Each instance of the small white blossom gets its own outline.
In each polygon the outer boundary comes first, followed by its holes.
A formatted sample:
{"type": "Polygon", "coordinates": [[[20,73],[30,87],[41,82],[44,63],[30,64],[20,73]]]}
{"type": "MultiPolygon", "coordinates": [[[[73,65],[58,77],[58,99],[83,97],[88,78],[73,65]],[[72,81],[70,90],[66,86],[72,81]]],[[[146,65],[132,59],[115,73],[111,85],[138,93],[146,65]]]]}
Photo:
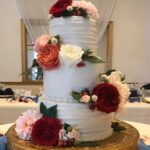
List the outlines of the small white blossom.
{"type": "Polygon", "coordinates": [[[92,99],[95,103],[97,101],[98,97],[97,95],[92,95],[92,99]]]}
{"type": "Polygon", "coordinates": [[[53,16],[54,15],[50,14],[48,16],[48,20],[51,20],[53,16]]]}
{"type": "Polygon", "coordinates": [[[91,99],[89,95],[85,95],[81,97],[80,102],[84,103],[88,103],[90,100],[91,99]]]}
{"type": "Polygon", "coordinates": [[[67,9],[68,11],[72,11],[73,9],[73,7],[72,6],[68,6],[67,9]]]}
{"type": "Polygon", "coordinates": [[[101,80],[104,81],[108,81],[108,76],[106,74],[102,74],[104,75],[101,75],[101,80]]]}
{"type": "Polygon", "coordinates": [[[67,137],[70,139],[72,139],[72,138],[78,141],[79,139],[80,141],[80,134],[79,129],[75,128],[73,128],[72,131],[71,131],[67,133],[67,137]]]}
{"type": "Polygon", "coordinates": [[[61,129],[59,132],[59,140],[67,140],[67,137],[65,129],[61,129]]]}
{"type": "Polygon", "coordinates": [[[53,44],[57,44],[58,42],[58,41],[54,36],[51,40],[52,45],[53,44]]]}

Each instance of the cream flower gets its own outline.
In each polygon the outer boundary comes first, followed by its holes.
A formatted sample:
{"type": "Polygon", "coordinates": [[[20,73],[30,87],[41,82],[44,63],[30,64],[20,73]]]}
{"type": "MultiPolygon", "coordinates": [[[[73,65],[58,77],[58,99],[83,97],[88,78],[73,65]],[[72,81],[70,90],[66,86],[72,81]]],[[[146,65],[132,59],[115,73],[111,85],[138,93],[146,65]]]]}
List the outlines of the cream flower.
{"type": "Polygon", "coordinates": [[[98,96],[96,95],[92,95],[92,101],[96,102],[98,98],[98,96]]]}
{"type": "Polygon", "coordinates": [[[51,40],[51,43],[54,44],[58,44],[58,42],[57,38],[53,37],[51,40]]]}
{"type": "Polygon", "coordinates": [[[84,103],[88,103],[90,100],[90,96],[89,95],[85,95],[81,97],[80,102],[84,103]]]}
{"type": "Polygon", "coordinates": [[[111,73],[112,74],[108,76],[109,83],[110,82],[121,82],[122,73],[119,71],[115,71],[111,73]]]}
{"type": "Polygon", "coordinates": [[[20,139],[26,140],[30,140],[31,138],[32,128],[35,122],[42,117],[42,115],[36,111],[34,110],[27,110],[27,111],[23,113],[23,115],[19,117],[16,121],[16,126],[15,130],[20,139]]]}
{"type": "Polygon", "coordinates": [[[111,84],[112,84],[118,89],[120,96],[120,102],[117,112],[122,112],[124,109],[125,104],[127,101],[130,94],[130,89],[127,84],[123,84],[122,82],[111,82],[111,84]]]}
{"type": "Polygon", "coordinates": [[[59,57],[60,55],[60,59],[64,64],[65,65],[69,67],[75,66],[76,65],[82,61],[82,56],[84,52],[81,47],[67,44],[65,45],[63,45],[61,46],[59,54],[60,54],[59,57]]]}

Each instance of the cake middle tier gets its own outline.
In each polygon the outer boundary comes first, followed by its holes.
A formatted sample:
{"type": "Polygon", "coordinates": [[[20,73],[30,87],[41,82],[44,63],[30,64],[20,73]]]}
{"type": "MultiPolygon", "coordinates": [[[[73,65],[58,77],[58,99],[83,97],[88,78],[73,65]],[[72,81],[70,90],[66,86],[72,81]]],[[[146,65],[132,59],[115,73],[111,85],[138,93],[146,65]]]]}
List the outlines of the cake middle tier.
{"type": "Polygon", "coordinates": [[[44,71],[44,91],[45,97],[50,97],[48,98],[54,99],[60,101],[72,102],[73,101],[71,100],[76,101],[72,99],[72,98],[71,94],[72,90],[77,91],[79,92],[85,88],[87,88],[91,91],[98,82],[99,70],[99,64],[95,64],[87,63],[86,61],[86,66],[79,68],[81,67],[74,67],[72,68],[66,67],[62,65],[57,69],[48,71],[44,71]]]}
{"type": "Polygon", "coordinates": [[[54,18],[52,19],[49,24],[49,29],[50,35],[57,36],[55,35],[60,35],[60,36],[62,39],[64,44],[70,44],[79,46],[83,48],[91,48],[96,50],[97,48],[97,24],[95,20],[91,19],[87,19],[80,16],[71,16],[73,17],[68,17],[62,18],[64,17],[54,18]]]}

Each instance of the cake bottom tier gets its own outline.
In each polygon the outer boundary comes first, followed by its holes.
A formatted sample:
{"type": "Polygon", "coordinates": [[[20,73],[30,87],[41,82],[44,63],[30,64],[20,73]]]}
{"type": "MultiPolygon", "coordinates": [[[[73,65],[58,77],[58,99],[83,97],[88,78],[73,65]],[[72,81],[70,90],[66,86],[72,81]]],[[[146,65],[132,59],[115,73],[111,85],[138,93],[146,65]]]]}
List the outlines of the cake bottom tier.
{"type": "Polygon", "coordinates": [[[113,133],[109,138],[97,142],[96,146],[92,147],[84,146],[86,147],[81,146],[83,147],[78,146],[65,148],[59,147],[61,148],[57,147],[46,146],[34,145],[31,141],[27,141],[19,140],[20,139],[16,136],[15,127],[16,126],[11,127],[8,131],[6,135],[8,140],[8,144],[7,145],[9,150],[63,150],[61,149],[70,150],[138,150],[138,144],[139,134],[137,130],[135,128],[128,124],[123,122],[120,122],[120,125],[124,127],[125,129],[124,131],[118,132],[113,132],[113,133]]]}
{"type": "Polygon", "coordinates": [[[112,135],[111,120],[112,122],[112,114],[109,114],[103,113],[99,111],[91,111],[88,107],[88,105],[79,103],[72,103],[56,102],[48,100],[43,99],[39,101],[41,102],[48,108],[52,106],[57,105],[58,117],[58,118],[62,120],[63,123],[65,123],[69,124],[74,127],[78,128],[80,132],[80,141],[96,141],[104,139],[112,135]]]}

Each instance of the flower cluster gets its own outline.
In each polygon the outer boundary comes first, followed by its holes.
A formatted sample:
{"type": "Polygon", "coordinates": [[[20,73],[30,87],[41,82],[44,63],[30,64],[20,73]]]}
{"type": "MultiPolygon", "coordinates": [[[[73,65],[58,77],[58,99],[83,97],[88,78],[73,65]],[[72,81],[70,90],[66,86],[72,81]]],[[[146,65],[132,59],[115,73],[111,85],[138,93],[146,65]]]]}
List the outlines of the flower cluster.
{"type": "Polygon", "coordinates": [[[99,111],[107,113],[115,112],[119,112],[123,110],[125,103],[127,100],[130,94],[130,92],[129,88],[127,84],[121,82],[121,78],[122,80],[124,76],[121,72],[117,71],[112,71],[109,76],[103,74],[102,78],[104,82],[100,83],[96,86],[95,86],[91,92],[87,89],[85,89],[80,92],[72,91],[72,93],[71,94],[74,99],[79,101],[81,103],[86,103],[88,104],[90,109],[93,110],[97,109],[99,111]]]}
{"type": "Polygon", "coordinates": [[[91,2],[84,1],[80,1],[64,0],[59,0],[50,8],[49,12],[52,16],[57,17],[59,17],[64,16],[62,17],[71,16],[82,16],[87,18],[90,17],[88,18],[98,19],[99,17],[98,12],[96,8],[91,2]]]}
{"type": "Polygon", "coordinates": [[[68,67],[75,67],[73,66],[81,67],[85,66],[85,63],[82,61],[87,61],[93,63],[103,63],[103,61],[98,57],[94,55],[94,51],[90,49],[84,50],[81,47],[73,45],[67,44],[66,45],[62,44],[62,42],[59,35],[58,35],[54,37],[47,35],[41,35],[36,41],[34,47],[35,51],[38,53],[37,57],[37,61],[41,68],[45,70],[49,70],[57,68],[62,64],[68,67]]]}
{"type": "Polygon", "coordinates": [[[101,77],[102,80],[111,84],[116,87],[119,93],[120,102],[118,107],[117,112],[120,112],[124,110],[124,106],[127,101],[130,94],[130,89],[127,84],[123,82],[125,79],[125,75],[120,72],[121,71],[112,70],[110,71],[108,71],[105,75],[104,73],[101,77]]]}
{"type": "Polygon", "coordinates": [[[59,131],[59,137],[58,146],[64,147],[69,146],[73,146],[75,143],[75,141],[79,141],[80,139],[80,133],[78,129],[79,128],[74,127],[74,128],[67,124],[64,124],[63,128],[59,131]]]}
{"type": "Polygon", "coordinates": [[[94,110],[96,105],[95,106],[95,102],[96,102],[98,98],[97,95],[93,94],[93,96],[87,88],[86,88],[84,89],[80,92],[72,91],[72,93],[71,94],[74,99],[81,103],[85,103],[88,104],[90,109],[93,110],[94,110]]]}
{"type": "Polygon", "coordinates": [[[45,105],[42,103],[41,102],[40,109],[40,114],[38,111],[34,110],[28,110],[22,114],[23,115],[19,117],[16,122],[16,126],[15,130],[19,138],[23,140],[32,140],[33,143],[38,145],[53,146],[71,146],[75,144],[75,140],[76,141],[80,139],[80,134],[78,129],[77,128],[73,128],[68,124],[63,124],[60,119],[57,118],[57,105],[51,107],[47,109],[45,105]]]}

